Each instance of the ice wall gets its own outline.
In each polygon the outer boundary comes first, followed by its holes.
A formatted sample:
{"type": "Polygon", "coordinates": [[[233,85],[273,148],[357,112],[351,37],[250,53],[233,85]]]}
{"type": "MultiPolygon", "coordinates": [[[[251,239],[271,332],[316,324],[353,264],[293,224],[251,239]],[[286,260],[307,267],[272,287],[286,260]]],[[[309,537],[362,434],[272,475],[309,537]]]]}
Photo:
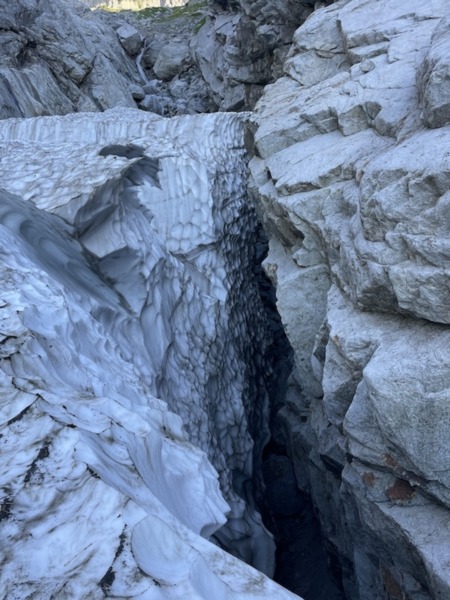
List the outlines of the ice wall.
{"type": "Polygon", "coordinates": [[[264,372],[271,373],[264,351],[270,340],[253,274],[256,215],[245,200],[245,115],[214,115],[167,120],[133,110],[119,109],[108,112],[0,122],[0,176],[1,312],[0,372],[2,389],[0,442],[2,457],[0,529],[2,562],[0,585],[9,598],[28,598],[31,594],[59,598],[290,598],[291,594],[199,536],[210,536],[228,521],[218,534],[223,544],[267,573],[272,569],[272,543],[252,503],[251,480],[260,449],[255,450],[252,435],[255,428],[264,441],[264,415],[268,405],[264,372]]]}

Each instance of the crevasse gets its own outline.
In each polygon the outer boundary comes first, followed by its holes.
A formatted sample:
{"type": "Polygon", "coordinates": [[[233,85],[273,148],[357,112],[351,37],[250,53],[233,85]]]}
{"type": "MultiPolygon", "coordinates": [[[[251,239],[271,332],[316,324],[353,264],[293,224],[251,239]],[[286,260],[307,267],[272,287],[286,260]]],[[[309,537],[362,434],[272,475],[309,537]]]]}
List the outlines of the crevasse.
{"type": "Polygon", "coordinates": [[[245,197],[246,166],[244,140],[244,115],[205,115],[167,120],[125,108],[106,112],[0,122],[2,141],[0,235],[2,262],[0,371],[2,382],[1,410],[2,492],[2,569],[0,586],[10,598],[26,598],[32,593],[61,598],[107,597],[170,598],[289,598],[293,595],[204,539],[214,534],[222,546],[269,574],[273,571],[273,544],[252,501],[252,478],[267,439],[268,383],[272,369],[265,353],[271,339],[254,276],[256,217],[245,197]],[[255,447],[253,436],[257,427],[259,444],[255,447]]]}

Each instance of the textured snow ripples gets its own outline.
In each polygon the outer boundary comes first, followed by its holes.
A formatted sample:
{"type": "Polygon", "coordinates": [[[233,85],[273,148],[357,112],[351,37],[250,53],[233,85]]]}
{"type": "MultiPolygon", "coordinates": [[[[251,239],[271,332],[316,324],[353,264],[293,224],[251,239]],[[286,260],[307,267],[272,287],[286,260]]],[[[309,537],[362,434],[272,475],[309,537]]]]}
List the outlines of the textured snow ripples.
{"type": "Polygon", "coordinates": [[[32,593],[58,598],[202,598],[229,599],[293,597],[278,586],[198,535],[210,536],[229,518],[221,540],[263,569],[271,570],[271,543],[252,504],[252,494],[241,492],[251,482],[254,454],[251,414],[266,410],[267,394],[258,376],[249,386],[248,377],[264,364],[265,326],[251,316],[261,303],[251,274],[254,260],[250,250],[256,218],[244,199],[243,116],[218,114],[166,120],[131,110],[120,109],[99,114],[0,122],[2,139],[9,141],[11,150],[0,162],[0,185],[22,199],[3,193],[0,208],[0,275],[2,282],[0,309],[0,370],[6,399],[0,403],[1,429],[3,520],[0,525],[2,567],[0,585],[12,600],[25,598],[32,593]],[[113,147],[139,147],[131,157],[111,154],[113,147]],[[11,178],[12,168],[26,173],[26,177],[11,178]]]}

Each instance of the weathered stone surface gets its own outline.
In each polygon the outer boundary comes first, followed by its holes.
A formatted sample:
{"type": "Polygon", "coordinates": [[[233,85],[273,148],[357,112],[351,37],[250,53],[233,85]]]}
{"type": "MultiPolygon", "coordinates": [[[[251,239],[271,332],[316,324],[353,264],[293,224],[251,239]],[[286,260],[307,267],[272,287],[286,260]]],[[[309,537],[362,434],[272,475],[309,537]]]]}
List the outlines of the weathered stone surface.
{"type": "Polygon", "coordinates": [[[2,46],[2,57],[0,61],[0,118],[62,114],[79,110],[101,110],[115,106],[135,106],[130,90],[130,84],[138,81],[136,67],[123,50],[114,31],[99,14],[93,13],[79,3],[66,0],[17,0],[17,2],[3,4],[1,11],[2,32],[0,38],[2,46]]]}
{"type": "Polygon", "coordinates": [[[216,103],[224,110],[232,110],[252,108],[262,92],[262,87],[274,79],[277,74],[295,30],[314,9],[314,1],[305,0],[300,2],[288,0],[273,2],[262,0],[258,2],[240,0],[236,2],[210,2],[211,11],[206,21],[192,41],[191,45],[194,57],[206,82],[212,91],[216,103]]]}
{"type": "Polygon", "coordinates": [[[277,286],[278,307],[295,352],[296,366],[287,400],[278,422],[289,442],[299,485],[311,492],[320,514],[325,535],[340,555],[345,584],[351,599],[396,598],[431,600],[450,597],[450,581],[443,542],[450,534],[449,417],[450,395],[449,367],[449,222],[447,215],[450,163],[448,24],[447,2],[412,2],[349,0],[315,11],[297,32],[285,63],[285,76],[267,88],[257,106],[256,157],[252,160],[253,194],[271,238],[266,270],[277,286]]]}
{"type": "Polygon", "coordinates": [[[448,125],[450,121],[450,36],[449,28],[450,26],[450,18],[447,17],[441,21],[434,33],[432,39],[432,43],[424,59],[418,74],[419,84],[419,90],[421,93],[423,104],[423,117],[426,125],[433,128],[448,125]]]}

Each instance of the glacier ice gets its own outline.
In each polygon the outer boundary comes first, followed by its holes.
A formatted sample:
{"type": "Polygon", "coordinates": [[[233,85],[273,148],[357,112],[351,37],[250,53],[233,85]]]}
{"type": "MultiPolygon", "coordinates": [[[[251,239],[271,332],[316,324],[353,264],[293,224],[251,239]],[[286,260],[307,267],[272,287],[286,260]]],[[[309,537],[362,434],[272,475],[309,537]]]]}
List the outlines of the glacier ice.
{"type": "Polygon", "coordinates": [[[261,449],[253,440],[256,431],[261,445],[268,435],[263,419],[268,400],[263,371],[271,372],[264,353],[270,340],[254,275],[255,214],[245,197],[245,115],[219,114],[165,119],[131,109],[116,109],[102,113],[8,120],[0,122],[0,276],[2,282],[0,300],[0,445],[2,458],[0,522],[1,562],[0,587],[10,600],[32,597],[81,598],[201,599],[296,598],[263,575],[205,539],[213,534],[242,558],[269,573],[273,567],[273,544],[253,503],[250,483],[261,449]]]}

